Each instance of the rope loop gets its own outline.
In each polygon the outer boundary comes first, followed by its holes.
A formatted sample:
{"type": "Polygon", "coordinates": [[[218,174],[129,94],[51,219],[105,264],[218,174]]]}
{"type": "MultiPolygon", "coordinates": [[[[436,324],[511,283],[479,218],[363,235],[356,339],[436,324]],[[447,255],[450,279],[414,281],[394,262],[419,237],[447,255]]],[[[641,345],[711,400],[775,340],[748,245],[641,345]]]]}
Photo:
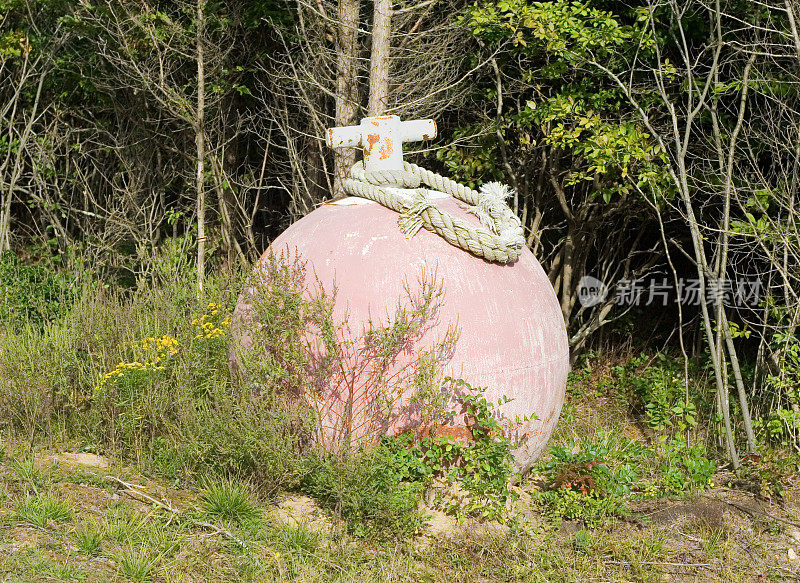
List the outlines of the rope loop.
{"type": "Polygon", "coordinates": [[[406,236],[412,237],[423,227],[439,235],[453,245],[491,261],[503,263],[512,263],[516,261],[525,243],[523,229],[519,219],[508,206],[506,202],[513,192],[507,185],[495,182],[485,183],[479,192],[450,179],[405,161],[403,170],[366,172],[363,162],[357,162],[351,169],[350,178],[343,181],[344,190],[350,195],[370,199],[399,213],[398,226],[406,236]],[[483,226],[478,227],[439,209],[428,196],[428,189],[419,188],[421,184],[454,197],[468,204],[467,211],[475,215],[483,226]]]}

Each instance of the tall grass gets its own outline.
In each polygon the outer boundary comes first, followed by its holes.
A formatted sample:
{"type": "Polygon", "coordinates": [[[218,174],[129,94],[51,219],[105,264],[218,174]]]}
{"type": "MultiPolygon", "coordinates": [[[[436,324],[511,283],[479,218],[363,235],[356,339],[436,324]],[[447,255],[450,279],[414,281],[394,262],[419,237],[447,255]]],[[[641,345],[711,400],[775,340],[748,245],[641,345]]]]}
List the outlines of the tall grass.
{"type": "MultiPolygon", "coordinates": [[[[385,519],[393,508],[410,515],[414,529],[419,521],[416,513],[417,489],[386,481],[375,492],[372,465],[379,462],[373,457],[343,462],[341,456],[331,456],[311,443],[320,416],[292,391],[293,383],[318,383],[328,368],[318,367],[310,378],[302,378],[311,361],[301,348],[309,323],[324,331],[342,330],[342,323],[333,322],[333,297],[304,295],[296,265],[272,263],[273,281],[259,280],[267,290],[256,298],[261,324],[254,350],[236,353],[236,361],[248,378],[236,377],[233,383],[229,369],[231,316],[240,290],[248,285],[243,269],[209,276],[202,295],[198,297],[190,269],[144,281],[137,289],[119,290],[91,281],[56,309],[38,319],[10,318],[0,321],[0,435],[34,446],[70,447],[115,457],[134,464],[142,471],[191,484],[239,478],[253,485],[262,498],[287,489],[303,489],[333,503],[340,515],[360,522],[385,522],[384,529],[398,530],[398,523],[385,519]],[[341,489],[367,488],[358,500],[341,489]],[[357,468],[341,481],[337,475],[357,468]]],[[[416,335],[421,311],[430,311],[433,291],[383,328],[371,330],[378,376],[392,357],[416,335]]],[[[327,346],[334,350],[341,339],[328,335],[327,346]]],[[[421,377],[415,370],[407,375],[410,383],[421,377]]]]}

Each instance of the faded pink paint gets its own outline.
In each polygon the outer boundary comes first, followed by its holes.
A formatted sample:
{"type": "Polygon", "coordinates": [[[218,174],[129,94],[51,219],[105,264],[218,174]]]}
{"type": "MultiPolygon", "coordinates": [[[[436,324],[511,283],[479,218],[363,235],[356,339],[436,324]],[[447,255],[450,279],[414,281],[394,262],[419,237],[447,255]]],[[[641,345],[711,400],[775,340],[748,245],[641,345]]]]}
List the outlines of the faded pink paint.
{"type": "MultiPolygon", "coordinates": [[[[441,338],[450,323],[456,323],[461,334],[445,373],[463,379],[475,387],[488,387],[485,397],[494,403],[503,395],[513,399],[499,408],[501,420],[519,445],[513,452],[519,466],[526,470],[542,452],[556,424],[563,402],[569,365],[567,334],[557,299],[547,276],[528,248],[512,266],[489,263],[447,243],[444,239],[423,229],[409,240],[397,229],[398,214],[375,203],[353,198],[321,207],[288,228],[273,243],[267,253],[299,253],[309,264],[309,277],[317,276],[327,290],[337,285],[336,317],[348,314],[348,323],[354,332],[373,315],[393,316],[405,282],[417,282],[421,270],[435,271],[443,283],[445,295],[438,321],[419,344],[428,347],[441,338]],[[537,418],[520,425],[514,423],[515,418],[533,415],[537,418]]],[[[477,225],[477,220],[457,201],[449,197],[435,201],[440,208],[477,225]]],[[[413,428],[414,418],[394,421],[386,430],[390,435],[413,428]]],[[[456,435],[465,422],[461,415],[446,432],[456,435]]],[[[236,312],[242,312],[242,300],[236,312]]]]}

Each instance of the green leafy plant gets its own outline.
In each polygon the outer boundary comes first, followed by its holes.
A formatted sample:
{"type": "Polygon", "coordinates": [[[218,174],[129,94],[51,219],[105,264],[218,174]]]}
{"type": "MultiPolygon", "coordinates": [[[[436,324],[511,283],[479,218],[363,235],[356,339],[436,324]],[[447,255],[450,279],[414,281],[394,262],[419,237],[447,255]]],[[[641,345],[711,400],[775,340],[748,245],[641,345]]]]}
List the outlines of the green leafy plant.
{"type": "Polygon", "coordinates": [[[12,251],[4,251],[0,256],[0,321],[21,327],[27,323],[40,327],[66,314],[71,305],[77,298],[80,290],[76,281],[70,281],[68,273],[57,269],[48,257],[42,257],[40,261],[23,262],[12,251]]]}
{"type": "Polygon", "coordinates": [[[783,499],[792,478],[800,473],[800,455],[781,449],[769,448],[759,454],[749,454],[742,459],[741,477],[751,481],[754,485],[758,494],[767,499],[783,499]]]}
{"type": "Polygon", "coordinates": [[[625,513],[624,500],[636,487],[639,477],[637,467],[653,453],[641,444],[609,432],[598,432],[596,438],[570,442],[563,446],[555,446],[550,449],[550,460],[541,463],[533,470],[542,480],[542,489],[534,493],[534,500],[540,503],[551,516],[572,519],[580,518],[593,527],[607,517],[625,513]]]}
{"type": "MultiPolygon", "coordinates": [[[[484,395],[486,388],[474,388],[462,379],[446,378],[447,390],[461,405],[469,427],[470,439],[460,440],[447,436],[438,436],[436,427],[431,428],[424,437],[415,442],[409,434],[384,439],[384,447],[388,448],[393,457],[392,470],[401,480],[417,481],[428,484],[434,478],[439,478],[462,491],[462,496],[446,496],[440,501],[445,510],[461,516],[473,515],[489,519],[501,518],[508,504],[518,495],[508,486],[515,470],[512,452],[513,444],[504,434],[495,413],[497,407],[510,401],[503,397],[496,403],[488,401],[484,395]]],[[[447,417],[453,417],[452,411],[447,417]]]]}
{"type": "Polygon", "coordinates": [[[660,476],[657,482],[659,490],[664,494],[673,495],[683,494],[692,490],[705,490],[713,485],[713,476],[717,469],[714,461],[710,459],[706,449],[701,443],[688,444],[683,438],[663,439],[661,447],[661,457],[662,461],[660,476]]]}
{"type": "Polygon", "coordinates": [[[306,473],[301,482],[301,489],[318,500],[322,506],[332,511],[335,517],[344,520],[349,531],[358,536],[384,539],[405,538],[418,531],[424,523],[424,518],[417,508],[423,488],[422,482],[404,479],[407,475],[394,457],[392,450],[382,445],[370,451],[356,450],[344,457],[327,454],[311,457],[306,473]]]}
{"type": "MultiPolygon", "coordinates": [[[[678,362],[663,353],[657,353],[654,358],[655,363],[643,366],[649,359],[644,354],[632,359],[623,365],[614,367],[615,380],[618,387],[631,398],[638,400],[643,408],[645,424],[654,431],[671,433],[684,432],[697,426],[698,404],[691,398],[687,398],[687,387],[682,368],[678,362]]],[[[696,391],[692,391],[693,398],[697,400],[696,391]]],[[[702,403],[703,410],[709,408],[702,403]]]]}

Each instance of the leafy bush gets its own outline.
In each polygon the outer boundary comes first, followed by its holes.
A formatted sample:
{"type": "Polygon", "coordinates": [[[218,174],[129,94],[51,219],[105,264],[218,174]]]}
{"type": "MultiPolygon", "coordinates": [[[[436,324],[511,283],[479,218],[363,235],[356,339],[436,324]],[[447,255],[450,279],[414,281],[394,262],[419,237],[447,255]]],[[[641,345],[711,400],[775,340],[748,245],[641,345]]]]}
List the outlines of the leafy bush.
{"type": "Polygon", "coordinates": [[[66,313],[79,294],[79,283],[70,279],[69,274],[56,268],[54,263],[44,258],[33,262],[22,262],[12,251],[4,251],[0,256],[0,321],[19,327],[29,324],[40,327],[61,317],[66,313]]]}
{"type": "Polygon", "coordinates": [[[598,432],[595,439],[585,439],[562,446],[555,446],[550,449],[550,460],[539,464],[533,471],[541,478],[543,489],[534,494],[534,500],[543,506],[551,516],[571,519],[581,518],[589,525],[595,525],[606,517],[624,513],[623,501],[636,487],[640,477],[637,470],[653,453],[643,445],[610,432],[598,432]]]}
{"type": "Polygon", "coordinates": [[[660,475],[656,485],[659,492],[666,495],[677,495],[684,494],[692,490],[704,490],[713,485],[712,477],[716,470],[716,464],[709,457],[705,447],[701,443],[689,444],[683,439],[674,438],[669,440],[664,440],[661,453],[662,462],[660,475]]]}
{"type": "Polygon", "coordinates": [[[582,518],[588,525],[596,525],[606,517],[624,514],[626,500],[685,494],[693,490],[704,490],[711,486],[716,465],[701,444],[687,444],[685,439],[663,437],[653,448],[612,432],[598,431],[595,436],[569,442],[564,445],[551,447],[549,460],[541,462],[534,470],[542,485],[541,490],[534,493],[533,497],[551,516],[572,519],[582,518]]]}
{"type": "Polygon", "coordinates": [[[423,486],[419,481],[407,481],[391,450],[382,445],[372,451],[358,451],[349,456],[339,457],[328,454],[311,457],[307,472],[302,480],[301,489],[346,521],[350,531],[359,536],[377,536],[381,538],[403,538],[412,534],[421,528],[425,519],[417,508],[423,486]]]}
{"type": "MultiPolygon", "coordinates": [[[[691,395],[687,398],[686,380],[681,364],[662,353],[657,353],[652,364],[642,367],[649,360],[644,354],[632,359],[623,365],[614,367],[617,386],[631,398],[640,401],[646,425],[656,432],[682,432],[695,427],[697,423],[698,405],[695,401],[701,393],[695,390],[687,391],[691,395]]],[[[703,409],[708,409],[707,404],[701,403],[703,409]]]]}
{"type": "Polygon", "coordinates": [[[767,499],[783,499],[791,480],[800,473],[800,454],[782,449],[767,448],[760,454],[749,454],[742,459],[741,477],[751,481],[755,486],[759,495],[767,499]]]}

